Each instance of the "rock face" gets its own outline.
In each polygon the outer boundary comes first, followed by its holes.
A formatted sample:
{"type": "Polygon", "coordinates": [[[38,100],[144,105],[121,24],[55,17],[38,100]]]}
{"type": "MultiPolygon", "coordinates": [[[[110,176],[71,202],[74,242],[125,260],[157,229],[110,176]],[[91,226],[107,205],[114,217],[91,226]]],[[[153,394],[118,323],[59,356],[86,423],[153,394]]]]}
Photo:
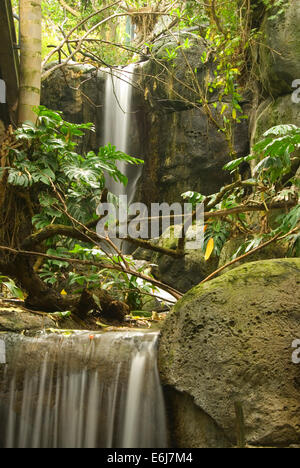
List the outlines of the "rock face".
{"type": "Polygon", "coordinates": [[[78,64],[74,63],[63,70],[59,69],[52,73],[42,84],[42,93],[41,98],[42,104],[55,111],[62,111],[63,115],[66,120],[74,123],[93,122],[96,128],[96,133],[89,132],[83,141],[84,143],[80,150],[83,151],[97,150],[103,143],[103,127],[104,114],[103,107],[105,99],[105,74],[89,65],[78,64]]]}
{"type": "MultiPolygon", "coordinates": [[[[229,153],[224,136],[220,133],[215,125],[211,122],[201,107],[192,109],[169,112],[165,110],[148,112],[146,116],[149,122],[147,134],[144,139],[145,146],[143,155],[145,162],[141,180],[142,190],[142,200],[147,203],[156,202],[166,202],[170,203],[181,201],[181,194],[189,190],[196,191],[206,195],[218,192],[221,187],[230,181],[230,175],[221,168],[229,161],[229,153]]],[[[246,122],[237,126],[235,139],[236,143],[236,150],[239,156],[244,156],[248,154],[249,148],[248,127],[246,122]]],[[[212,106],[211,111],[215,115],[216,111],[212,106]]],[[[218,104],[219,111],[222,105],[218,104]]]]}
{"type": "Polygon", "coordinates": [[[163,382],[171,392],[170,400],[186,402],[190,398],[188,405],[194,400],[194,418],[198,419],[201,429],[194,434],[188,429],[187,418],[192,409],[185,413],[185,404],[178,406],[174,418],[180,426],[174,430],[176,446],[182,447],[185,440],[192,439],[194,447],[224,446],[225,441],[236,444],[236,431],[235,402],[241,402],[245,413],[246,443],[257,446],[287,446],[300,443],[300,402],[299,398],[300,382],[300,366],[292,363],[292,341],[299,338],[300,308],[300,259],[279,259],[249,263],[229,272],[218,278],[193,289],[177,304],[165,323],[160,340],[159,365],[163,382]]]}
{"type": "Polygon", "coordinates": [[[274,100],[270,98],[263,102],[257,109],[255,117],[255,123],[253,131],[252,139],[254,143],[260,140],[263,134],[272,127],[281,124],[292,124],[300,126],[300,103],[298,104],[294,103],[292,99],[292,94],[288,94],[274,100]]]}
{"type": "Polygon", "coordinates": [[[262,31],[265,36],[265,41],[260,47],[260,70],[261,80],[264,86],[272,97],[277,97],[291,92],[293,80],[300,79],[300,64],[299,60],[300,52],[300,5],[298,0],[285,0],[279,8],[274,8],[266,17],[263,24],[262,31]]]}
{"type": "MultiPolygon", "coordinates": [[[[149,104],[145,111],[147,133],[143,136],[145,165],[142,177],[142,199],[148,203],[162,201],[170,203],[180,201],[182,193],[189,190],[197,191],[206,195],[216,192],[230,180],[230,175],[221,169],[229,159],[229,149],[225,138],[208,114],[201,103],[205,90],[205,84],[211,80],[216,66],[213,55],[205,61],[201,60],[208,47],[205,40],[192,34],[183,35],[179,38],[168,36],[156,43],[152,52],[155,58],[144,63],[137,83],[145,90],[144,95],[149,104]],[[178,38],[183,45],[185,40],[189,40],[189,47],[178,48],[178,38]]],[[[235,150],[239,156],[247,155],[249,150],[248,124],[245,120],[235,126],[235,150]]],[[[214,119],[218,120],[224,103],[219,101],[218,93],[214,91],[209,95],[208,104],[209,110],[214,119]]]]}
{"type": "Polygon", "coordinates": [[[266,93],[266,99],[262,101],[254,113],[252,133],[252,143],[257,142],[262,136],[264,132],[275,125],[284,124],[294,124],[300,126],[300,64],[299,60],[300,52],[300,5],[298,0],[285,0],[279,9],[275,8],[268,11],[265,17],[261,28],[261,32],[264,38],[259,48],[259,53],[258,78],[262,87],[266,93]]]}

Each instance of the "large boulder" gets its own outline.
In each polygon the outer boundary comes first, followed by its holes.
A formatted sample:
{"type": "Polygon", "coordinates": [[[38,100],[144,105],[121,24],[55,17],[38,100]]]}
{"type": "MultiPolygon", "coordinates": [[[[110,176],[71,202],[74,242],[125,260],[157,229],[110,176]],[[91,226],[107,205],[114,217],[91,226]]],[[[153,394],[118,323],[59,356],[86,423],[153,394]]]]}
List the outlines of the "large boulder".
{"type": "Polygon", "coordinates": [[[293,81],[300,78],[300,63],[299,59],[300,53],[300,4],[298,0],[284,0],[283,4],[268,11],[262,27],[262,32],[265,38],[261,43],[259,52],[260,58],[260,64],[259,68],[261,81],[268,93],[275,97],[292,92],[292,85],[293,81]]]}
{"type": "MultiPolygon", "coordinates": [[[[256,446],[287,446],[300,443],[300,366],[292,363],[292,342],[300,337],[299,327],[300,319],[300,259],[277,259],[250,263],[235,269],[214,280],[196,287],[186,294],[169,316],[162,330],[159,351],[159,364],[162,380],[168,389],[168,399],[170,406],[179,399],[185,403],[182,407],[177,404],[173,405],[174,413],[171,420],[180,425],[171,429],[177,437],[176,446],[183,446],[185,440],[192,440],[194,447],[224,446],[226,440],[236,444],[236,424],[235,403],[241,403],[244,411],[247,443],[256,446]],[[186,419],[191,412],[192,399],[194,407],[194,417],[202,428],[193,434],[186,419]],[[189,411],[185,411],[187,396],[189,411]]],[[[193,419],[193,426],[197,425],[193,419]]]]}

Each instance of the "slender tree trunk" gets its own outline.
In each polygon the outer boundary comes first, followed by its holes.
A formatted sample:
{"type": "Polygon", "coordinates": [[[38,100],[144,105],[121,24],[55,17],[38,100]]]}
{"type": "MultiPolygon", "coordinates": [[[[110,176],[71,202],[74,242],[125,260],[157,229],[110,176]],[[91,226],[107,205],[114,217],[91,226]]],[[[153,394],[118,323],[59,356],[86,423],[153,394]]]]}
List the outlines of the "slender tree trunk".
{"type": "Polygon", "coordinates": [[[41,0],[20,0],[20,31],[21,39],[20,82],[19,105],[18,121],[20,125],[25,121],[35,122],[37,116],[33,111],[33,106],[40,106],[41,72],[41,37],[42,25],[41,0]]]}

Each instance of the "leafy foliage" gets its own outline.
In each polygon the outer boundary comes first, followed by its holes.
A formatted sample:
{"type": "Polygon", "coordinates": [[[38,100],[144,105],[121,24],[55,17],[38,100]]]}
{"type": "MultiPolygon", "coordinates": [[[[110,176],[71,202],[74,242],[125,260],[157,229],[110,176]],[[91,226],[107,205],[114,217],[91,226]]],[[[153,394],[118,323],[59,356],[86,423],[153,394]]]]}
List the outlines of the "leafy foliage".
{"type": "Polygon", "coordinates": [[[37,228],[42,228],[58,220],[62,223],[69,223],[63,213],[63,208],[52,188],[54,184],[65,196],[67,209],[75,217],[83,222],[90,220],[95,214],[97,205],[105,185],[105,179],[107,175],[126,185],[128,180],[120,171],[117,166],[117,162],[121,160],[129,164],[139,164],[143,161],[131,157],[119,151],[109,143],[106,147],[100,148],[98,153],[90,152],[85,155],[81,155],[76,152],[78,141],[86,132],[94,130],[92,124],[74,124],[64,121],[61,114],[40,106],[36,111],[38,116],[37,124],[26,123],[16,131],[16,138],[21,147],[10,151],[10,166],[1,170],[8,169],[8,184],[26,189],[36,186],[39,190],[39,212],[35,214],[33,220],[37,228]]]}
{"type": "MultiPolygon", "coordinates": [[[[300,128],[294,125],[278,125],[265,132],[261,141],[254,145],[252,153],[246,157],[235,159],[225,165],[224,169],[231,172],[239,183],[233,188],[223,187],[219,194],[214,194],[206,197],[196,192],[191,191],[181,194],[183,198],[190,201],[194,207],[199,203],[203,203],[210,208],[211,213],[217,210],[227,210],[240,206],[246,202],[262,203],[281,202],[289,202],[294,199],[296,205],[299,198],[299,177],[295,176],[295,170],[299,166],[300,128]],[[239,170],[243,163],[253,163],[253,178],[242,182],[239,170]],[[252,186],[253,192],[249,197],[249,190],[252,186]],[[222,193],[221,201],[217,203],[222,193]]],[[[214,253],[219,256],[225,243],[230,237],[246,235],[246,240],[233,255],[233,259],[252,250],[277,235],[284,236],[294,230],[286,239],[290,244],[289,255],[300,255],[300,235],[297,229],[300,222],[300,205],[298,204],[276,218],[276,227],[272,229],[268,225],[263,228],[261,224],[253,225],[253,218],[241,213],[227,215],[226,219],[208,220],[205,230],[205,237],[204,248],[206,260],[214,253]]],[[[261,218],[262,222],[268,214],[266,210],[266,215],[261,218]]]]}
{"type": "Polygon", "coordinates": [[[253,171],[256,180],[267,185],[280,182],[284,176],[290,173],[291,169],[291,156],[300,146],[300,128],[294,125],[278,125],[265,132],[261,141],[254,145],[252,154],[244,158],[237,159],[225,165],[223,169],[234,171],[238,169],[241,164],[245,162],[256,161],[257,163],[253,171]]]}
{"type": "MultiPolygon", "coordinates": [[[[156,290],[150,283],[122,272],[107,268],[101,269],[92,266],[83,270],[82,273],[72,271],[67,263],[55,260],[49,260],[43,266],[39,274],[45,282],[49,284],[63,287],[70,292],[82,292],[83,289],[100,288],[114,293],[114,295],[128,304],[132,310],[138,310],[142,308],[144,299],[143,296],[148,294],[153,295],[156,290]]],[[[117,256],[113,256],[108,259],[99,248],[76,244],[71,250],[64,248],[49,249],[47,253],[51,255],[68,257],[71,254],[83,260],[101,261],[105,259],[106,263],[122,263],[121,259],[117,256]]],[[[127,263],[134,266],[132,258],[125,257],[127,263]]],[[[143,272],[148,267],[143,266],[136,271],[143,272]]]]}

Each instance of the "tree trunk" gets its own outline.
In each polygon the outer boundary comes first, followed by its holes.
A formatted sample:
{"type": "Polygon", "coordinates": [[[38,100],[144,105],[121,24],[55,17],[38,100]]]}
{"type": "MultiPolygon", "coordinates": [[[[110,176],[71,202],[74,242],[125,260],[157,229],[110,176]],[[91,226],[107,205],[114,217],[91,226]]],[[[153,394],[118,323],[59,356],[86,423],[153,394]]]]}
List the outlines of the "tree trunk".
{"type": "Polygon", "coordinates": [[[18,122],[21,124],[26,121],[36,122],[36,115],[33,110],[33,106],[40,106],[41,72],[41,43],[42,25],[41,0],[20,0],[20,31],[21,41],[20,45],[21,49],[20,60],[20,82],[19,103],[18,122]]]}

